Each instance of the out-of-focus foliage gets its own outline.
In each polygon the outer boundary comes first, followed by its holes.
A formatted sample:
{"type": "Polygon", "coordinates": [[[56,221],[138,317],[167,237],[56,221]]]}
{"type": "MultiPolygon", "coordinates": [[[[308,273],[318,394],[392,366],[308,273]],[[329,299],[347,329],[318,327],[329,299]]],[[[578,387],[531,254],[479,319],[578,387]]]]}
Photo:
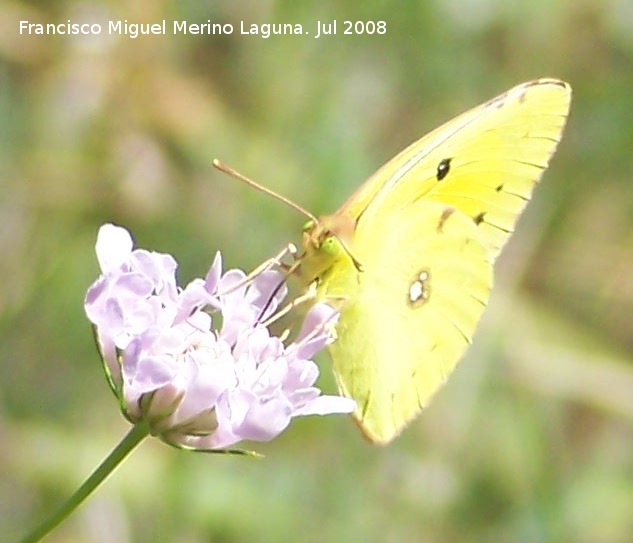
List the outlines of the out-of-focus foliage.
{"type": "MultiPolygon", "coordinates": [[[[176,255],[182,282],[205,272],[217,249],[224,251],[228,265],[250,269],[291,241],[297,242],[303,218],[279,203],[212,169],[214,156],[317,213],[332,212],[361,181],[402,147],[446,119],[522,81],[549,75],[568,80],[575,90],[571,118],[561,147],[498,267],[498,288],[472,350],[434,402],[397,442],[386,448],[369,447],[346,418],[299,420],[277,441],[257,448],[268,456],[263,460],[187,454],[148,440],[76,514],[47,540],[51,542],[419,541],[580,542],[626,543],[633,532],[633,122],[633,10],[631,2],[459,0],[418,2],[168,2],[86,2],[3,2],[0,6],[0,487],[0,534],[9,542],[70,494],[127,430],[104,380],[82,305],[85,289],[98,273],[93,250],[98,225],[110,220],[129,227],[140,245],[176,255]],[[233,23],[233,35],[97,36],[20,36],[18,22],[93,22],[122,19],[142,23],[178,20],[233,23]],[[239,34],[241,20],[247,23],[301,23],[311,35],[258,37],[239,34]],[[343,36],[343,20],[387,21],[386,35],[343,36]],[[338,21],[338,35],[314,39],[317,21],[338,21]]],[[[323,385],[334,388],[323,356],[323,385]]]]}

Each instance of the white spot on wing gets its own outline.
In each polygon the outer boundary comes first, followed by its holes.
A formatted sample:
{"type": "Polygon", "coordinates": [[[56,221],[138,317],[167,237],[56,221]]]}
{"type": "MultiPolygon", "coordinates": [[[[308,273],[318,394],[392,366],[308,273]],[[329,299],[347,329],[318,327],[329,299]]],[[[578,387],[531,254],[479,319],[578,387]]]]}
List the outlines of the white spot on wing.
{"type": "Polygon", "coordinates": [[[430,280],[430,273],[426,270],[422,270],[414,281],[413,280],[409,287],[409,303],[413,305],[414,307],[422,304],[428,300],[430,296],[429,284],[430,280]]]}

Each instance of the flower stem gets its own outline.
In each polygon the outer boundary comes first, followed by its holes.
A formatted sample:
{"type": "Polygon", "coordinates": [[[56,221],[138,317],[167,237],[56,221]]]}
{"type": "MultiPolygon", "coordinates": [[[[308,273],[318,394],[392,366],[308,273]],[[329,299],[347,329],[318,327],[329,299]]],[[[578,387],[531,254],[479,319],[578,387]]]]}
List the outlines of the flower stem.
{"type": "Polygon", "coordinates": [[[98,467],[67,501],[52,515],[19,542],[21,543],[35,543],[39,541],[62,522],[102,483],[149,433],[149,427],[141,422],[133,426],[124,438],[112,451],[98,467]]]}

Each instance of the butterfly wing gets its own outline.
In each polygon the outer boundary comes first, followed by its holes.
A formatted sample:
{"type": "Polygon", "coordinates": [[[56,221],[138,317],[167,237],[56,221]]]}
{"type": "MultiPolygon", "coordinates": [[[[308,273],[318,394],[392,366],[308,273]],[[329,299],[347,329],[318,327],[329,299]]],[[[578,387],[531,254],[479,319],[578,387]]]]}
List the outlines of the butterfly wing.
{"type": "Polygon", "coordinates": [[[571,89],[565,82],[553,79],[541,79],[517,86],[503,94],[451,120],[408,147],[381,168],[351,196],[338,212],[356,220],[370,222],[378,215],[392,209],[402,208],[420,199],[445,203],[467,214],[477,225],[492,254],[495,258],[513,231],[518,217],[531,197],[534,188],[561,138],[570,107],[571,89]]]}
{"type": "Polygon", "coordinates": [[[379,214],[353,246],[354,253],[363,263],[363,272],[358,272],[353,266],[332,268],[322,279],[320,290],[328,296],[346,298],[337,330],[338,338],[330,347],[334,370],[341,393],[357,400],[357,409],[354,416],[370,441],[385,443],[391,441],[428,401],[449,375],[469,343],[487,301],[492,281],[492,265],[488,252],[479,239],[477,228],[470,218],[454,209],[435,202],[418,201],[401,210],[379,214]]]}
{"type": "Polygon", "coordinates": [[[297,275],[305,282],[316,278],[320,299],[346,299],[337,328],[339,338],[330,347],[335,375],[342,393],[355,399],[359,405],[354,417],[370,440],[385,443],[393,439],[438,389],[455,366],[471,338],[488,299],[494,262],[512,230],[561,137],[570,106],[571,91],[567,83],[552,79],[542,79],[518,86],[450,121],[413,144],[386,164],[354,193],[335,215],[325,218],[304,236],[305,255],[297,275]],[[333,253],[321,242],[343,240],[346,250],[333,253]],[[361,272],[346,254],[347,250],[361,264],[361,272]]]}

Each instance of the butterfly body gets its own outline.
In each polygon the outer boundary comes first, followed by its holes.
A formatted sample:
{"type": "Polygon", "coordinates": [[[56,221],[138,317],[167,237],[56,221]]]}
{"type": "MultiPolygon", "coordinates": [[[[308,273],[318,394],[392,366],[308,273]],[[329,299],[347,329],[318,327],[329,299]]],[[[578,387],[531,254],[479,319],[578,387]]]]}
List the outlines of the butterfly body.
{"type": "Polygon", "coordinates": [[[337,339],[330,347],[334,372],[341,393],[357,400],[355,418],[366,437],[376,443],[388,443],[414,418],[448,377],[470,343],[491,291],[494,264],[561,137],[569,108],[571,93],[569,86],[559,80],[543,79],[520,85],[494,99],[459,116],[415,142],[383,166],[358,189],[335,214],[307,224],[303,236],[304,253],[295,274],[305,284],[316,282],[318,299],[341,302],[341,315],[337,329],[337,339]]]}

